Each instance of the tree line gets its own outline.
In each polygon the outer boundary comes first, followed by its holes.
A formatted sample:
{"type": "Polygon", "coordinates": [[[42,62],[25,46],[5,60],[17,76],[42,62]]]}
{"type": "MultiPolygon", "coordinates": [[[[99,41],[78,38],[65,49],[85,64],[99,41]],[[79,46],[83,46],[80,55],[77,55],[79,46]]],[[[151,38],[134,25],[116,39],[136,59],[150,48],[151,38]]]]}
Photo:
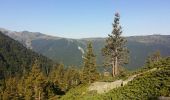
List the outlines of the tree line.
{"type": "MultiPolygon", "coordinates": [[[[53,98],[59,98],[60,96],[65,94],[68,90],[77,86],[81,84],[89,84],[101,78],[101,73],[97,71],[96,56],[93,51],[93,47],[92,42],[89,41],[87,44],[87,48],[85,53],[83,56],[83,61],[82,68],[80,69],[76,69],[76,66],[71,66],[65,67],[64,64],[60,64],[50,63],[50,67],[44,66],[42,62],[38,59],[32,59],[27,62],[32,61],[31,67],[27,66],[25,66],[29,64],[24,65],[24,67],[19,67],[18,63],[16,67],[21,68],[29,68],[28,70],[20,69],[19,70],[21,71],[12,71],[16,73],[12,75],[7,74],[7,77],[5,77],[1,78],[0,83],[0,99],[7,100],[19,100],[17,99],[23,100],[21,99],[30,100],[41,100],[53,98]],[[18,74],[21,73],[23,74],[18,74]]],[[[126,45],[126,41],[124,37],[122,37],[122,29],[119,22],[120,17],[119,13],[116,13],[113,25],[113,29],[112,33],[108,35],[105,46],[102,50],[102,53],[105,58],[105,60],[103,66],[112,68],[112,77],[115,77],[119,75],[121,71],[120,72],[120,67],[127,63],[128,59],[128,51],[126,45]]],[[[3,64],[4,67],[8,65],[3,64]]],[[[4,72],[3,68],[1,72],[4,72]]],[[[19,52],[15,54],[17,55],[19,52]]]]}

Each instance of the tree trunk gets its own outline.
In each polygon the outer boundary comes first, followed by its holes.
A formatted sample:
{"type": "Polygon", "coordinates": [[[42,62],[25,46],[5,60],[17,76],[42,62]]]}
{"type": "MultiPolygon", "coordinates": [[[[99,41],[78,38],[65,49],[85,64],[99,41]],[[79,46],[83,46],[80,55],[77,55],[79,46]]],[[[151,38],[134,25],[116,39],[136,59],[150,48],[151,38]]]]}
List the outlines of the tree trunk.
{"type": "Polygon", "coordinates": [[[116,56],[115,58],[115,75],[119,74],[118,73],[118,61],[116,60],[118,60],[116,56]]]}
{"type": "Polygon", "coordinates": [[[38,98],[38,91],[37,86],[34,87],[35,95],[35,100],[39,99],[38,98]]]}
{"type": "Polygon", "coordinates": [[[41,100],[41,92],[39,90],[39,95],[38,100],[41,100]]]}
{"type": "Polygon", "coordinates": [[[115,64],[113,60],[112,62],[112,75],[114,78],[115,74],[115,64]]]}
{"type": "Polygon", "coordinates": [[[118,73],[118,62],[117,51],[117,47],[115,50],[116,55],[115,60],[115,75],[119,74],[118,73]]]}

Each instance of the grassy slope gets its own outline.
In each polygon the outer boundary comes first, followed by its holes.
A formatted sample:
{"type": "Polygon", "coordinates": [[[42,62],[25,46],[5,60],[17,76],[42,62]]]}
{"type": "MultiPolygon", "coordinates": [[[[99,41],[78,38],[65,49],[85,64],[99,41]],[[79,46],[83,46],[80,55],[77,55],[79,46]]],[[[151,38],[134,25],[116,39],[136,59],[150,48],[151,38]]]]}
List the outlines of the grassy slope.
{"type": "Polygon", "coordinates": [[[153,72],[142,75],[138,77],[131,82],[126,85],[126,86],[111,90],[111,91],[105,94],[100,95],[95,93],[95,91],[87,92],[87,87],[89,86],[80,86],[76,88],[69,91],[66,95],[61,98],[63,100],[73,100],[77,99],[84,100],[143,100],[154,99],[160,96],[170,96],[170,58],[167,59],[155,64],[155,67],[160,67],[162,68],[158,70],[153,72]]]}

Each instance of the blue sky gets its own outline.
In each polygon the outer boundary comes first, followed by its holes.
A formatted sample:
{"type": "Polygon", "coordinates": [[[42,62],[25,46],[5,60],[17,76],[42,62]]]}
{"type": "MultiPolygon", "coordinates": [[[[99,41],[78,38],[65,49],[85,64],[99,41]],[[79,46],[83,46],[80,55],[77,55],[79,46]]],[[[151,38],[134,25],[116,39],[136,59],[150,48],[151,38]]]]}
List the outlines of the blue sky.
{"type": "Polygon", "coordinates": [[[40,32],[51,35],[70,38],[75,38],[98,37],[106,37],[112,30],[112,24],[114,17],[114,12],[119,12],[121,16],[121,24],[123,28],[123,35],[126,36],[140,35],[159,34],[170,34],[170,0],[0,0],[0,27],[15,31],[21,31],[26,30],[36,32],[40,32]]]}

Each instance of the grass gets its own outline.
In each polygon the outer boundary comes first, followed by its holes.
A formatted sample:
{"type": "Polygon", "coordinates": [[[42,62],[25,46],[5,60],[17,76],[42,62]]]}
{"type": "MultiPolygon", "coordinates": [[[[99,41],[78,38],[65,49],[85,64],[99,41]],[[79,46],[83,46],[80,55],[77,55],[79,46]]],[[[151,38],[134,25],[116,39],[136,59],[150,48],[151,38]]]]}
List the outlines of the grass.
{"type": "MultiPolygon", "coordinates": [[[[154,68],[159,68],[159,70],[152,71],[144,74],[139,75],[139,76],[132,81],[130,82],[126,85],[122,87],[117,88],[112,90],[107,93],[103,94],[97,94],[96,91],[88,91],[88,85],[81,85],[69,91],[66,95],[61,98],[61,100],[156,100],[158,97],[163,96],[170,96],[170,74],[170,58],[167,58],[154,65],[154,68]]],[[[146,72],[143,70],[134,73],[146,72]]],[[[111,78],[107,78],[109,79],[105,81],[107,81],[111,80],[111,78]]],[[[133,72],[132,74],[134,74],[133,72]]]]}

